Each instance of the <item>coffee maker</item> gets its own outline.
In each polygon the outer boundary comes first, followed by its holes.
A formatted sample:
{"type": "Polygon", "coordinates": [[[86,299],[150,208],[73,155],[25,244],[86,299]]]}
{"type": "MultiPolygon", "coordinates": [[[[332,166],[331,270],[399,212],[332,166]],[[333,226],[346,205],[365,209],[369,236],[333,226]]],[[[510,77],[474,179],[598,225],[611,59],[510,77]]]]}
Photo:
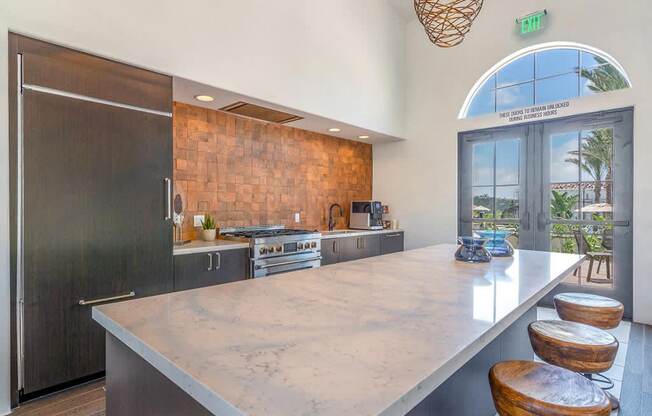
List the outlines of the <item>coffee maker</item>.
{"type": "Polygon", "coordinates": [[[382,203],[379,201],[372,201],[368,200],[366,201],[352,201],[351,205],[350,222],[350,228],[353,229],[376,230],[383,230],[382,216],[383,212],[382,203]]]}

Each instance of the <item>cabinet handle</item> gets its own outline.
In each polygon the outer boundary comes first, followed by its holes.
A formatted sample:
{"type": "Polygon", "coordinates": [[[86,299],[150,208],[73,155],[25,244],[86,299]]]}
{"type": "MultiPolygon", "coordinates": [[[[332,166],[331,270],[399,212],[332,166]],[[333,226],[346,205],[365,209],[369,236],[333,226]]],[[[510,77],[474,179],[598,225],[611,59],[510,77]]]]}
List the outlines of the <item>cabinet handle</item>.
{"type": "Polygon", "coordinates": [[[333,240],[333,251],[334,253],[338,253],[337,245],[337,241],[335,240],[333,240]]]}
{"type": "Polygon", "coordinates": [[[78,304],[82,306],[92,305],[111,301],[135,297],[135,291],[132,291],[127,294],[110,297],[91,300],[88,300],[82,299],[78,301],[78,304]]]}
{"type": "Polygon", "coordinates": [[[212,254],[208,253],[209,263],[207,270],[207,271],[211,271],[213,267],[213,261],[212,254]]]}
{"type": "Polygon", "coordinates": [[[172,192],[171,187],[171,180],[168,178],[164,178],[165,190],[165,216],[164,218],[167,222],[167,220],[171,220],[172,216],[172,212],[171,195],[172,192]]]}
{"type": "Polygon", "coordinates": [[[217,256],[217,264],[214,268],[213,270],[219,270],[221,266],[221,254],[222,253],[218,252],[213,253],[217,256]]]}
{"type": "Polygon", "coordinates": [[[399,233],[395,234],[387,234],[386,236],[387,238],[394,237],[399,237],[402,235],[399,233]]]}

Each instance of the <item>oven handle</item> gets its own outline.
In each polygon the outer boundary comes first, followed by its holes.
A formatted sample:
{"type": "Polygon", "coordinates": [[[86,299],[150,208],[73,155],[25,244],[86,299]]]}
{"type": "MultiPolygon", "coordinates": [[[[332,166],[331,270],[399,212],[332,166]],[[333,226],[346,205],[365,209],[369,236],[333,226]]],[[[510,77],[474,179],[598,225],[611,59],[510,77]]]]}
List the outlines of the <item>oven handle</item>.
{"type": "Polygon", "coordinates": [[[265,269],[280,266],[290,265],[295,264],[308,262],[312,261],[321,260],[322,258],[323,257],[320,256],[316,257],[304,259],[292,261],[282,262],[270,264],[260,265],[256,266],[257,269],[265,269]]]}

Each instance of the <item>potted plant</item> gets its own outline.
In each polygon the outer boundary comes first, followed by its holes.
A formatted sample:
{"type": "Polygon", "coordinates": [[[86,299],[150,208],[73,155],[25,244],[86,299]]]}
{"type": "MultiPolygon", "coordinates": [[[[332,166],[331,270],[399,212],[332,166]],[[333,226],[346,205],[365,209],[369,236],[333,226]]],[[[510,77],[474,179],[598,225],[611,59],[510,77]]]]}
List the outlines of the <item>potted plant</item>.
{"type": "Polygon", "coordinates": [[[214,241],[216,238],[216,232],[217,234],[216,225],[214,220],[210,214],[206,214],[205,219],[201,222],[202,226],[202,239],[205,241],[214,241]]]}

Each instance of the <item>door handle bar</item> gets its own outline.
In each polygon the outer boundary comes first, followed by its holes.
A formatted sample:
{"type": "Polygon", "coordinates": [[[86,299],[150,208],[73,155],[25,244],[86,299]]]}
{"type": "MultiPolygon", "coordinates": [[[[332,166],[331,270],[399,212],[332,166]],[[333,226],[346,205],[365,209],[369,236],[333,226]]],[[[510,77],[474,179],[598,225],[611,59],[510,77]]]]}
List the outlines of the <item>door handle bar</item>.
{"type": "Polygon", "coordinates": [[[89,300],[82,299],[78,301],[78,305],[85,306],[92,305],[106,302],[135,297],[136,295],[135,291],[132,291],[127,294],[97,299],[89,300]]]}
{"type": "Polygon", "coordinates": [[[259,269],[265,269],[280,266],[290,265],[300,263],[308,262],[313,261],[320,260],[323,258],[321,256],[310,258],[298,260],[293,261],[281,262],[256,266],[258,270],[259,269]]]}

